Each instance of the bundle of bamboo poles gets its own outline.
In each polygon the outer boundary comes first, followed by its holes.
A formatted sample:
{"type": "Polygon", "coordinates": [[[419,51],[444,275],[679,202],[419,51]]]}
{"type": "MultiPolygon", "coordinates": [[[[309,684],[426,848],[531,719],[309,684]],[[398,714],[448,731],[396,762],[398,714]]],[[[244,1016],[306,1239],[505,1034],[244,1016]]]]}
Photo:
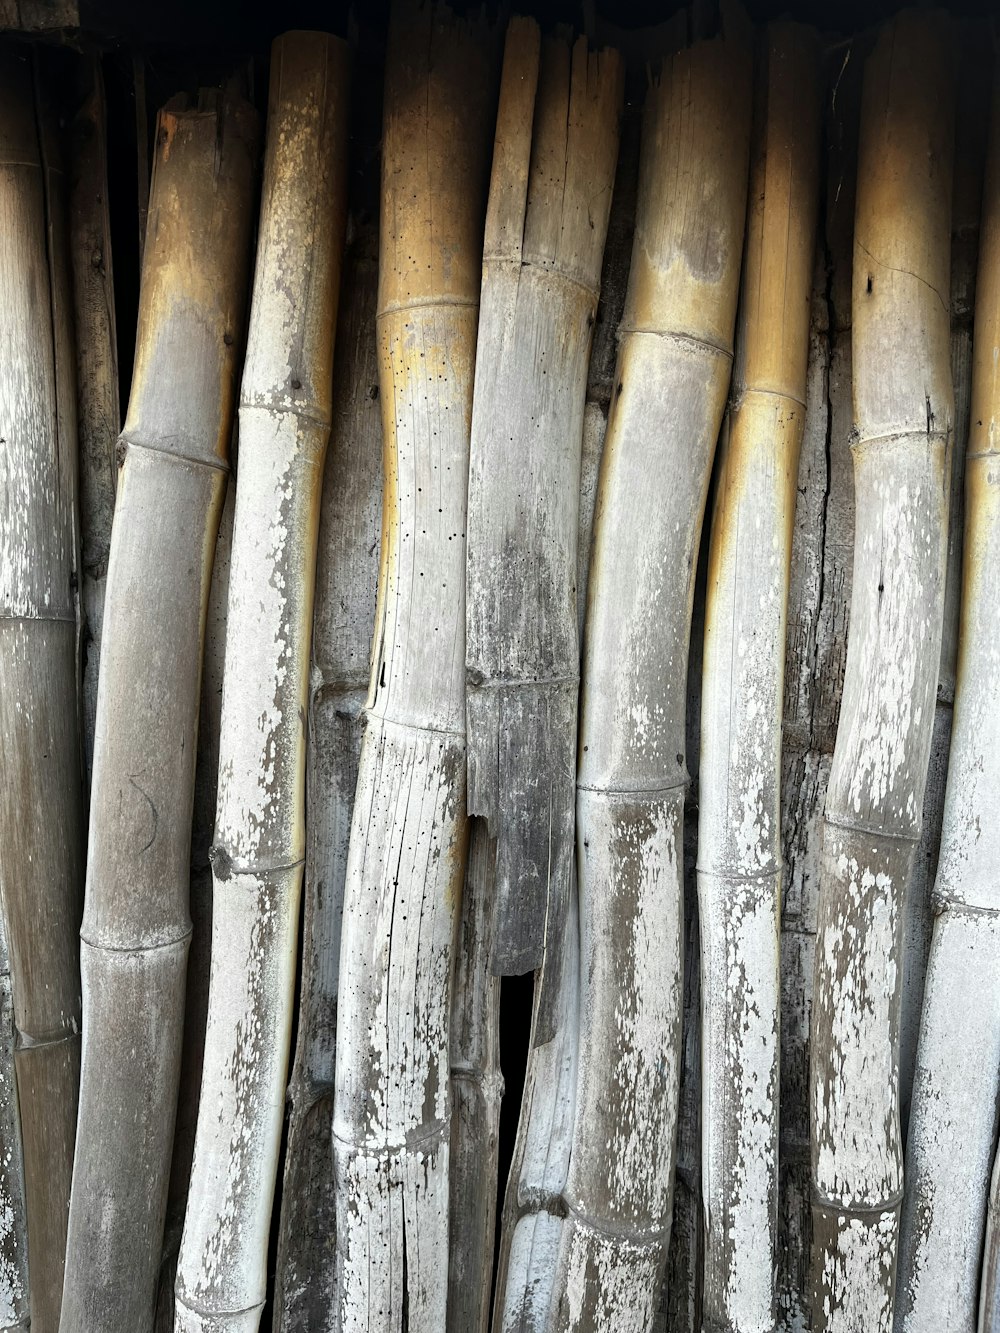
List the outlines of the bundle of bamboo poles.
{"type": "Polygon", "coordinates": [[[987,156],[982,30],[910,11],[848,42],[784,22],[753,30],[737,4],[699,5],[637,41],[594,18],[581,38],[519,16],[505,32],[434,0],[394,0],[385,51],[382,128],[363,120],[371,50],[349,97],[349,45],[326,33],[286,33],[272,45],[263,155],[246,74],[168,102],[158,117],[128,417],[117,439],[122,300],[112,287],[115,184],[100,57],[0,49],[0,844],[0,1328],[115,1333],[334,1329],[370,1333],[820,1333],[1000,1333],[1000,1002],[998,998],[994,499],[1000,344],[1000,78],[995,77],[987,156]],[[525,1070],[519,1119],[503,1099],[525,1070]],[[536,972],[516,993],[499,976],[536,972]]]}

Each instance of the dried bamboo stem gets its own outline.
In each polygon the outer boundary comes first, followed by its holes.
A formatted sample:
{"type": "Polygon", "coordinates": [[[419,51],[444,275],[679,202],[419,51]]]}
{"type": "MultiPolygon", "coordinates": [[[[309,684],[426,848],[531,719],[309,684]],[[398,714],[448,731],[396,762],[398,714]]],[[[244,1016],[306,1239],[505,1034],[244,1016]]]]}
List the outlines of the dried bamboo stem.
{"type": "Polygon", "coordinates": [[[746,198],[751,61],[746,41],[730,33],[666,60],[660,82],[648,92],[632,269],[599,491],[585,636],[577,814],[581,949],[578,1085],[552,1316],[552,1329],[623,1331],[652,1322],[664,1266],[672,1196],[681,1038],[682,826],[688,646],[696,555],[712,460],[728,389],[746,198]]]}
{"type": "Polygon", "coordinates": [[[951,751],[938,871],[934,889],[935,920],[925,988],[906,1157],[906,1190],[901,1221],[896,1332],[974,1333],[977,1325],[977,1297],[1000,1088],[1000,837],[995,810],[1000,774],[1000,700],[997,670],[998,610],[1000,598],[1000,374],[996,361],[1000,344],[1000,82],[994,92],[989,161],[982,213],[982,244],[977,287],[971,414],[966,470],[967,499],[960,641],[951,751]]]}
{"type": "Polygon", "coordinates": [[[302,972],[296,1050],[289,1086],[290,1109],[278,1247],[274,1333],[306,1333],[334,1326],[336,1222],[332,1128],[341,929],[348,846],[361,742],[361,718],[369,677],[369,654],[375,610],[382,479],[375,323],[377,284],[377,226],[365,222],[346,246],[334,367],[332,429],[323,483],[313,632],[306,784],[307,811],[302,972]]]}
{"type": "Polygon", "coordinates": [[[862,104],[854,249],[853,304],[854,471],[857,508],[851,622],[842,709],[826,801],[813,1010],[812,1069],[814,1271],[813,1318],[816,1333],[879,1332],[891,1329],[897,1224],[902,1182],[898,1096],[900,907],[917,842],[930,747],[941,637],[946,558],[950,447],[953,417],[948,312],[953,113],[949,67],[942,70],[941,50],[949,35],[940,15],[904,12],[883,30],[866,65],[862,104]]]}
{"type": "MultiPolygon", "coordinates": [[[[11,1205],[15,1224],[21,1188],[26,1200],[31,1326],[42,1333],[54,1333],[58,1323],[79,1075],[80,985],[76,938],[83,867],[83,811],[77,685],[77,484],[74,361],[61,175],[54,155],[55,139],[37,69],[16,49],[0,52],[0,299],[5,331],[0,387],[0,749],[5,761],[0,792],[0,890],[13,1002],[14,1070],[24,1177],[20,1184],[17,1157],[11,1159],[11,1205]]],[[[24,1263],[24,1235],[9,1238],[24,1263]]],[[[16,1316],[19,1302],[8,1292],[16,1316]]]]}
{"type": "Polygon", "coordinates": [[[761,43],[749,192],[750,202],[731,403],[723,436],[710,548],[702,690],[698,885],[702,966],[702,1152],[707,1225],[703,1314],[706,1328],[752,1333],[774,1328],[778,1153],[779,917],[781,885],[780,760],[786,616],[799,453],[804,426],[810,302],[818,206],[820,103],[818,45],[810,29],[773,23],[761,43]]]}
{"type": "Polygon", "coordinates": [[[293,1009],[299,904],[305,849],[305,726],[320,494],[330,423],[335,322],[346,217],[348,58],[346,43],[324,34],[295,31],[275,40],[273,51],[259,241],[240,408],[240,452],[229,591],[213,873],[212,964],[201,1095],[189,1194],[175,1287],[175,1330],[257,1329],[266,1295],[268,1237],[279,1154],[293,1009]]]}
{"type": "Polygon", "coordinates": [[[486,818],[498,851],[492,969],[498,973],[521,973],[541,966],[546,939],[542,1008],[534,1035],[543,1042],[552,1035],[562,931],[573,861],[574,783],[579,665],[576,594],[576,545],[586,378],[616,161],[623,72],[617,52],[588,53],[586,39],[541,38],[535,21],[515,18],[508,30],[486,230],[479,339],[489,354],[478,359],[472,425],[467,576],[467,632],[469,812],[486,818]]]}
{"type": "Polygon", "coordinates": [[[135,376],[121,444],[125,448],[109,563],[95,742],[87,889],[82,938],[84,1037],[79,1134],[87,1149],[75,1158],[61,1333],[141,1333],[151,1327],[162,1243],[179,1071],[188,944],[191,821],[202,648],[213,557],[226,477],[237,353],[242,337],[256,121],[251,108],[206,91],[194,107],[177,98],[159,114],[149,242],[144,257],[135,376]]]}
{"type": "Polygon", "coordinates": [[[337,1202],[338,1326],[340,1330],[445,1327],[448,1278],[449,1155],[451,1110],[449,1063],[452,958],[467,850],[465,723],[465,536],[470,424],[492,95],[492,42],[484,20],[459,20],[443,5],[401,0],[392,11],[387,55],[383,130],[378,335],[385,473],[381,561],[371,679],[348,858],[341,955],[334,1120],[337,1202]]]}

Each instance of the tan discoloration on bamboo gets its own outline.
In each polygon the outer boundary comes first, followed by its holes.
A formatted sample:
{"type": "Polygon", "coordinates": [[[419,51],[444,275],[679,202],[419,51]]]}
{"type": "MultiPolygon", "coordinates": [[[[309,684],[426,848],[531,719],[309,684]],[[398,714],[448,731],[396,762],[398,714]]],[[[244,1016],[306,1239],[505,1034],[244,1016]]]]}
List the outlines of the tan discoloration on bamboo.
{"type": "Polygon", "coordinates": [[[723,439],[709,557],[702,691],[698,881],[702,962],[702,1134],[706,1224],[704,1327],[712,1330],[757,1333],[774,1328],[778,1155],[779,912],[781,879],[780,754],[786,612],[799,453],[804,425],[810,303],[818,202],[820,102],[818,49],[814,34],[788,24],[769,27],[759,55],[748,225],[731,405],[723,439]]]}
{"type": "Polygon", "coordinates": [[[953,113],[949,70],[941,71],[940,48],[949,35],[939,15],[903,14],[882,33],[866,65],[860,134],[853,279],[856,530],[851,624],[843,702],[826,803],[814,996],[811,1095],[813,1126],[814,1246],[813,1320],[817,1333],[884,1333],[891,1328],[898,1210],[902,1184],[898,1094],[900,908],[917,841],[930,746],[940,647],[947,539],[948,457],[953,420],[948,311],[953,113]]]}
{"type": "Polygon", "coordinates": [[[342,1331],[444,1327],[447,1301],[450,1117],[449,1061],[452,957],[468,840],[465,806],[465,528],[470,426],[493,75],[493,35],[482,20],[458,20],[444,5],[399,0],[390,20],[383,127],[378,342],[385,467],[381,563],[369,696],[347,865],[339,992],[334,1133],[337,1199],[337,1327],[342,1331]]]}
{"type": "Polygon", "coordinates": [[[575,747],[579,666],[576,595],[578,508],[586,376],[617,151],[623,68],[616,52],[588,53],[586,40],[541,39],[535,22],[515,19],[508,32],[486,232],[479,338],[489,355],[478,358],[470,462],[467,635],[470,813],[485,816],[498,845],[493,970],[517,974],[542,965],[542,1008],[534,1039],[551,1037],[562,929],[572,868],[575,747]]]}
{"type": "Polygon", "coordinates": [[[1000,163],[1000,81],[994,87],[977,286],[970,429],[967,454],[965,532],[960,643],[952,743],[938,868],[933,901],[935,916],[921,1019],[906,1162],[906,1191],[901,1224],[896,1333],[928,1333],[945,1328],[956,1333],[975,1333],[980,1262],[984,1276],[977,1325],[986,1333],[997,1320],[997,1242],[993,1211],[987,1224],[987,1202],[996,1136],[1000,1057],[1000,907],[1000,838],[994,805],[1000,777],[1000,649],[997,632],[997,608],[1000,597],[1000,163]]]}
{"type": "Polygon", "coordinates": [[[256,122],[251,108],[210,91],[192,109],[173,103],[170,158],[158,144],[140,307],[135,375],[122,442],[124,457],[111,545],[97,716],[87,889],[82,936],[84,1033],[79,1134],[88,1149],[75,1158],[61,1333],[140,1333],[151,1326],[162,1243],[180,1058],[189,918],[190,840],[201,658],[212,565],[226,474],[237,356],[242,337],[256,122]]]}

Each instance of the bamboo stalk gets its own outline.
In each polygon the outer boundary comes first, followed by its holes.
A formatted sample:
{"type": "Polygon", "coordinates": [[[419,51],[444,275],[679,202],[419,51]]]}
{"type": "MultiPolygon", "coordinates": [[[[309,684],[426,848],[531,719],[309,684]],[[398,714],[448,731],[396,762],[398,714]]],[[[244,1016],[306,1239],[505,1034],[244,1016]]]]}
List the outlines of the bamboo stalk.
{"type": "Polygon", "coordinates": [[[906,1190],[901,1219],[896,1332],[903,1333],[948,1329],[950,1333],[973,1333],[977,1325],[977,1296],[1000,1092],[1000,956],[1000,842],[994,808],[1000,776],[1000,702],[996,666],[1000,584],[1000,376],[997,365],[1000,342],[1000,82],[994,91],[977,286],[971,412],[966,469],[967,498],[960,640],[951,751],[934,906],[935,918],[924,996],[906,1158],[906,1190]]]}
{"type": "Polygon", "coordinates": [[[340,976],[334,1117],[337,1205],[337,1282],[339,1329],[443,1328],[447,1319],[450,1108],[449,1061],[452,957],[467,849],[465,725],[465,536],[470,424],[492,95],[492,38],[484,20],[459,20],[443,5],[402,0],[392,10],[386,63],[377,329],[385,472],[381,558],[371,678],[347,866],[340,976]]]}
{"type": "Polygon", "coordinates": [[[537,1041],[552,1036],[558,965],[573,857],[574,784],[579,666],[576,595],[576,549],[586,377],[616,161],[623,70],[616,51],[589,54],[586,39],[541,38],[534,20],[514,19],[508,30],[484,248],[479,342],[491,353],[477,361],[471,442],[467,576],[467,684],[469,812],[486,818],[497,849],[492,969],[503,975],[544,967],[537,1041]]]}
{"type": "Polygon", "coordinates": [[[293,1010],[299,904],[304,858],[305,724],[320,495],[331,416],[334,337],[346,216],[348,53],[344,42],[324,34],[297,31],[278,38],[273,48],[260,233],[240,409],[240,459],[230,576],[213,873],[212,964],[201,1095],[190,1186],[177,1272],[175,1329],[257,1329],[266,1294],[267,1249],[280,1142],[293,1010]]]}
{"type": "Polygon", "coordinates": [[[814,1326],[817,1333],[864,1329],[869,1333],[891,1328],[902,1168],[898,1100],[900,906],[917,842],[930,747],[941,638],[946,555],[949,455],[953,418],[948,311],[953,113],[945,20],[938,14],[904,12],[882,31],[866,64],[862,104],[854,249],[853,304],[854,475],[857,507],[851,620],[843,704],[826,800],[814,990],[811,1101],[813,1124],[814,1326]]]}
{"type": "Polygon", "coordinates": [[[652,1321],[664,1267],[672,1196],[681,1040],[682,827],[687,667],[695,559],[714,450],[728,389],[746,198],[751,60],[745,39],[728,25],[724,37],[702,42],[665,62],[660,82],[648,92],[632,269],[599,491],[585,635],[577,813],[581,951],[578,1087],[552,1318],[552,1329],[630,1330],[652,1321]]]}
{"type": "Polygon", "coordinates": [[[125,451],[111,544],[98,701],[87,886],[81,953],[84,989],[84,1039],[79,1134],[87,1149],[75,1158],[61,1333],[140,1333],[151,1326],[163,1231],[177,1092],[190,921],[188,908],[191,820],[202,647],[213,557],[226,477],[236,363],[242,330],[256,118],[246,105],[203,91],[196,106],[177,98],[159,114],[149,243],[144,257],[135,375],[121,444],[125,451]]]}
{"type": "Polygon", "coordinates": [[[346,247],[334,370],[332,427],[321,501],[307,757],[307,809],[303,944],[297,1043],[289,1088],[290,1109],[276,1272],[274,1330],[309,1331],[332,1326],[335,1307],[336,1218],[332,1129],[341,926],[348,845],[361,742],[361,716],[367,693],[370,647],[374,620],[382,480],[375,327],[377,280],[377,227],[364,221],[346,247]]]}
{"type": "MultiPolygon", "coordinates": [[[[0,293],[5,333],[0,395],[0,747],[6,769],[0,789],[0,889],[13,1004],[14,1072],[24,1176],[21,1186],[16,1154],[9,1164],[14,1225],[22,1188],[26,1204],[31,1326],[44,1333],[58,1324],[79,1073],[80,987],[76,940],[83,866],[83,816],[77,685],[77,487],[75,394],[62,178],[40,73],[22,53],[6,48],[0,55],[0,293]]],[[[9,1237],[24,1263],[24,1235],[9,1237]]]]}
{"type": "Polygon", "coordinates": [[[82,562],[81,600],[83,611],[83,742],[88,789],[92,772],[102,620],[117,478],[116,446],[120,420],[114,293],[108,199],[104,86],[99,56],[88,57],[81,77],[86,88],[72,125],[71,246],[76,342],[82,562]]]}

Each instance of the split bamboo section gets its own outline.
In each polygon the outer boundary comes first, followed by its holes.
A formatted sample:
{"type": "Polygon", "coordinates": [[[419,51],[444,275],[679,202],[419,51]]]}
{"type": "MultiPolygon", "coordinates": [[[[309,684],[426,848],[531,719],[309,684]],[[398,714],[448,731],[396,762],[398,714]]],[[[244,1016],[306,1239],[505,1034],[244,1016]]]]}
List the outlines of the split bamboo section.
{"type": "Polygon", "coordinates": [[[376,226],[365,221],[349,241],[345,255],[334,366],[332,428],[323,482],[312,643],[312,670],[306,776],[307,809],[302,964],[296,1049],[289,1087],[290,1106],[277,1260],[274,1333],[305,1333],[334,1325],[336,1222],[332,1128],[340,948],[347,857],[369,676],[369,655],[375,612],[382,482],[382,445],[375,330],[378,264],[376,226]]]}
{"type": "Polygon", "coordinates": [[[780,778],[786,618],[799,455],[804,427],[810,305],[819,193],[820,103],[818,43],[811,30],[777,23],[766,30],[759,53],[747,233],[731,401],[723,438],[710,545],[702,683],[698,884],[702,974],[702,1148],[706,1219],[704,1319],[713,1330],[752,1333],[774,1327],[778,1160],[781,844],[780,778]]]}
{"type": "MultiPolygon", "coordinates": [[[[1000,273],[1000,81],[994,89],[988,165],[984,191],[974,339],[971,420],[967,454],[964,570],[954,719],[940,858],[934,890],[934,927],[924,995],[906,1157],[906,1188],[901,1224],[896,1333],[974,1333],[977,1327],[977,1299],[1000,1090],[1000,831],[996,817],[996,794],[1000,786],[1000,700],[997,669],[1000,592],[1000,273]]],[[[990,1284],[991,1262],[987,1252],[984,1293],[990,1284]]],[[[985,1296],[984,1317],[995,1297],[985,1296]]]]}
{"type": "Polygon", "coordinates": [[[82,953],[84,1021],[78,1152],[74,1164],[61,1333],[141,1333],[151,1327],[162,1242],[179,1073],[188,944],[191,823],[203,639],[214,551],[226,479],[238,353],[242,343],[251,194],[256,153],[256,118],[249,106],[208,91],[193,106],[177,98],[158,117],[149,238],[144,257],[134,380],[121,446],[124,451],[109,563],[97,715],[82,953]]]}
{"type": "Polygon", "coordinates": [[[577,1086],[565,1204],[550,1318],[552,1330],[630,1330],[650,1325],[659,1295],[670,1225],[681,1052],[684,762],[688,656],[696,558],[712,462],[729,386],[745,214],[751,104],[751,52],[743,31],[727,14],[724,34],[670,57],[647,96],[632,265],[598,496],[584,644],[577,815],[581,950],[577,1086]]]}
{"type": "Polygon", "coordinates": [[[880,34],[865,67],[859,148],[853,279],[853,380],[856,513],[851,621],[842,708],[826,802],[815,973],[811,1083],[814,1252],[813,1322],[816,1333],[886,1333],[892,1327],[897,1233],[902,1177],[898,1092],[901,902],[914,859],[931,742],[942,627],[953,406],[948,307],[953,118],[949,31],[940,14],[903,12],[880,34]]]}
{"type": "Polygon", "coordinates": [[[24,1260],[30,1260],[30,1323],[40,1333],[53,1333],[58,1326],[79,1075],[80,987],[77,938],[84,864],[83,801],[77,679],[77,605],[78,552],[75,378],[63,183],[39,68],[22,52],[9,47],[0,53],[0,300],[4,329],[0,387],[0,755],[0,894],[12,1005],[13,1059],[3,1072],[9,1098],[3,1110],[13,1135],[2,1155],[10,1191],[3,1250],[7,1271],[0,1295],[15,1328],[25,1315],[24,1260]]]}
{"type": "Polygon", "coordinates": [[[469,814],[486,817],[497,851],[492,968],[497,973],[522,973],[545,964],[541,984],[548,997],[534,1038],[545,1042],[552,1034],[552,1013],[574,854],[574,782],[579,684],[576,541],[587,373],[615,170],[624,73],[617,51],[589,53],[586,39],[542,38],[534,20],[514,19],[508,28],[485,237],[479,339],[487,354],[477,361],[471,444],[467,575],[468,801],[469,814]]]}
{"type": "Polygon", "coordinates": [[[190,1188],[177,1270],[175,1330],[257,1329],[267,1292],[267,1250],[281,1136],[293,1009],[300,896],[305,852],[305,729],[320,495],[331,417],[334,337],[346,216],[348,57],[344,42],[321,33],[297,32],[278,38],[273,47],[260,231],[240,406],[239,464],[229,589],[213,872],[212,962],[201,1095],[190,1188]]]}
{"type": "Polygon", "coordinates": [[[381,562],[371,677],[347,865],[339,992],[334,1132],[336,1166],[338,1326],[342,1331],[445,1327],[448,1288],[451,974],[467,847],[465,723],[465,594],[467,485],[484,209],[494,100],[493,37],[484,20],[459,20],[443,5],[400,0],[390,16],[383,123],[380,258],[377,331],[384,442],[384,481],[381,562]]]}

